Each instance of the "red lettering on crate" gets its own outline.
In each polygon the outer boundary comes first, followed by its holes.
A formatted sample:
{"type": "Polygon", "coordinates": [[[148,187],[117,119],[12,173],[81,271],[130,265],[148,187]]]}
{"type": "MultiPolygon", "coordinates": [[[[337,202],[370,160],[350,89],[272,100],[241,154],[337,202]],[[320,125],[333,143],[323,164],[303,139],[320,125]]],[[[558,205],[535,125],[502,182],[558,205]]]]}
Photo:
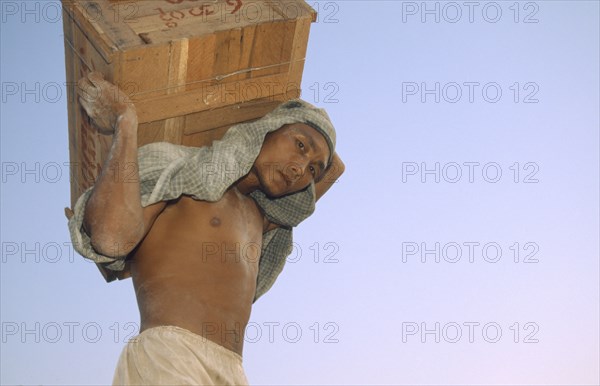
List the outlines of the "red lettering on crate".
{"type": "MultiPolygon", "coordinates": [[[[165,26],[169,28],[177,27],[177,21],[184,19],[188,15],[195,17],[212,15],[216,12],[214,8],[216,4],[209,4],[205,3],[198,6],[182,11],[177,10],[167,11],[164,10],[160,7],[154,9],[159,12],[159,18],[165,22],[165,26]]],[[[225,3],[229,6],[233,8],[229,14],[235,14],[242,8],[243,4],[242,0],[226,0],[225,3]]],[[[170,4],[180,4],[186,0],[166,0],[164,1],[170,4]]],[[[187,0],[189,2],[196,2],[200,0],[187,0]]]]}

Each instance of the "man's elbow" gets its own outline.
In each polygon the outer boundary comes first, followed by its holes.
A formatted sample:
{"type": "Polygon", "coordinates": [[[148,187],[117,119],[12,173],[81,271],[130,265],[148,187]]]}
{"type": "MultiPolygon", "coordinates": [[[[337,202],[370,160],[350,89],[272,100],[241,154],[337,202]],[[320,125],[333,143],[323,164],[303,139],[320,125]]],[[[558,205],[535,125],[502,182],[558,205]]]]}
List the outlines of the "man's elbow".
{"type": "Polygon", "coordinates": [[[93,249],[99,254],[113,258],[125,258],[128,254],[132,252],[139,243],[142,237],[136,232],[110,231],[112,232],[95,232],[90,235],[90,243],[93,249]]]}
{"type": "Polygon", "coordinates": [[[325,176],[326,182],[332,183],[336,182],[339,177],[344,173],[345,169],[345,165],[339,156],[336,151],[332,159],[332,162],[325,176]]]}
{"type": "Polygon", "coordinates": [[[103,239],[105,238],[91,237],[91,245],[94,250],[99,254],[107,257],[116,258],[125,258],[135,247],[137,243],[130,241],[126,241],[119,239],[109,238],[103,239]]]}
{"type": "Polygon", "coordinates": [[[133,215],[127,223],[121,219],[112,217],[105,218],[101,220],[94,216],[90,216],[86,210],[83,221],[83,230],[89,237],[92,248],[99,254],[113,258],[124,258],[134,249],[144,236],[144,227],[143,220],[136,221],[133,215]]]}
{"type": "Polygon", "coordinates": [[[345,165],[338,155],[336,162],[337,172],[337,177],[339,177],[344,173],[346,169],[345,165]]]}

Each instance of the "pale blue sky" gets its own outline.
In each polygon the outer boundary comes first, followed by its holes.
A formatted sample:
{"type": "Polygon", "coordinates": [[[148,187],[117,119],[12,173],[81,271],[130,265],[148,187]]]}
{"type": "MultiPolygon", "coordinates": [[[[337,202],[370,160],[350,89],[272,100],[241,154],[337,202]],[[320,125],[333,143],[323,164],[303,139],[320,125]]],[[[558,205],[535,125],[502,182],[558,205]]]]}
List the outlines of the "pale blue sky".
{"type": "MultiPolygon", "coordinates": [[[[366,1],[324,1],[312,4],[321,11],[321,19],[312,25],[303,81],[304,99],[327,109],[338,131],[338,150],[346,165],[346,174],[319,203],[317,212],[295,230],[295,252],[273,289],[255,304],[244,350],[245,367],[251,384],[599,384],[599,361],[599,3],[595,1],[475,2],[471,23],[465,3],[427,2],[428,15],[420,2],[366,1]]],[[[27,14],[23,2],[2,1],[0,62],[2,88],[1,141],[2,181],[1,204],[1,384],[109,384],[125,338],[137,332],[138,316],[131,280],[106,285],[95,267],[72,252],[63,210],[69,203],[67,122],[62,25],[55,15],[56,2],[26,2],[37,14],[27,14]]]]}

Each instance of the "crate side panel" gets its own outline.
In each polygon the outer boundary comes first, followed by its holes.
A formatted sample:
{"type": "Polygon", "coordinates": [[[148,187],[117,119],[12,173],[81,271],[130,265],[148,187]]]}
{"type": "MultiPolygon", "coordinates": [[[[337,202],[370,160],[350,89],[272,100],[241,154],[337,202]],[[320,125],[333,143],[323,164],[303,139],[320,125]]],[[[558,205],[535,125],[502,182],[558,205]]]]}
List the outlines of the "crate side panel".
{"type": "Polygon", "coordinates": [[[121,75],[121,81],[126,88],[135,90],[132,95],[135,103],[142,100],[150,99],[155,97],[167,95],[169,79],[170,51],[170,45],[151,46],[147,46],[126,51],[121,55],[121,60],[119,64],[121,75]]]}
{"type": "Polygon", "coordinates": [[[294,21],[289,22],[280,22],[257,25],[256,32],[255,42],[250,60],[250,66],[252,69],[252,77],[259,77],[287,72],[288,70],[291,57],[292,46],[291,42],[294,34],[294,21]]]}

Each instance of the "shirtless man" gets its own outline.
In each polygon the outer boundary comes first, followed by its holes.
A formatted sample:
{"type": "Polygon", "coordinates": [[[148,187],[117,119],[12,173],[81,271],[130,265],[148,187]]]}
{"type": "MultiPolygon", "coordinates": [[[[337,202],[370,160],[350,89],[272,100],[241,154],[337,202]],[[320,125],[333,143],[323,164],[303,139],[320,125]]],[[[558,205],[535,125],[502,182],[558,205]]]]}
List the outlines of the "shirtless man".
{"type": "Polygon", "coordinates": [[[217,202],[200,201],[185,195],[168,201],[161,201],[142,208],[139,183],[123,180],[122,165],[134,165],[138,171],[137,118],[134,106],[115,86],[105,81],[97,74],[92,73],[79,82],[80,103],[101,131],[115,134],[109,156],[85,206],[83,229],[90,236],[92,247],[100,254],[107,256],[128,254],[131,261],[130,268],[141,318],[139,339],[124,349],[115,374],[114,383],[192,384],[196,383],[227,384],[247,383],[241,364],[245,328],[248,323],[255,295],[263,234],[279,226],[269,221],[249,193],[259,189],[270,197],[278,197],[301,191],[314,181],[316,199],[323,195],[343,172],[344,166],[323,133],[304,123],[289,124],[267,134],[257,158],[247,174],[235,181],[217,202]],[[189,339],[184,343],[171,342],[164,334],[136,352],[136,346],[142,344],[145,334],[154,331],[165,334],[182,334],[189,339]],[[207,356],[203,361],[191,362],[182,351],[199,350],[207,356]],[[159,326],[172,326],[164,332],[159,326]]]}

